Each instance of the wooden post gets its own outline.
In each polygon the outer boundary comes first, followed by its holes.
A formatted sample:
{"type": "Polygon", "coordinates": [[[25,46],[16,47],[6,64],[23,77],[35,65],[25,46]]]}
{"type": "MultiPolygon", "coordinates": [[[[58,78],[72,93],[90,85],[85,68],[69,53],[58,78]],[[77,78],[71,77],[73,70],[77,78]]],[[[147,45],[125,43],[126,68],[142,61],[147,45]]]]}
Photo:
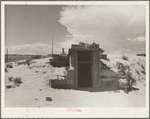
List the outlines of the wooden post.
{"type": "Polygon", "coordinates": [[[8,47],[7,49],[7,63],[8,61],[8,47]]]}
{"type": "Polygon", "coordinates": [[[52,38],[52,57],[53,55],[53,36],[52,38]]]}

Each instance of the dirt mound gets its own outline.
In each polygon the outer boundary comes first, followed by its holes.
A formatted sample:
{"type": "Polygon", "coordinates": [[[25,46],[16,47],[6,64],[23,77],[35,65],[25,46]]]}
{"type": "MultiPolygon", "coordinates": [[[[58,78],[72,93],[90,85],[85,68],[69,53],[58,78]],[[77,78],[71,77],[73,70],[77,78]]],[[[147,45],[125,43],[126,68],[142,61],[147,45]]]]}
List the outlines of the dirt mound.
{"type": "Polygon", "coordinates": [[[139,57],[130,55],[132,56],[124,56],[120,55],[120,56],[113,55],[109,55],[109,61],[105,60],[102,59],[102,62],[108,67],[112,70],[117,73],[118,64],[121,63],[125,66],[123,67],[128,67],[126,66],[130,67],[131,76],[134,80],[138,81],[145,80],[146,76],[146,61],[145,57],[139,57]],[[126,60],[127,59],[129,60],[126,60]]]}

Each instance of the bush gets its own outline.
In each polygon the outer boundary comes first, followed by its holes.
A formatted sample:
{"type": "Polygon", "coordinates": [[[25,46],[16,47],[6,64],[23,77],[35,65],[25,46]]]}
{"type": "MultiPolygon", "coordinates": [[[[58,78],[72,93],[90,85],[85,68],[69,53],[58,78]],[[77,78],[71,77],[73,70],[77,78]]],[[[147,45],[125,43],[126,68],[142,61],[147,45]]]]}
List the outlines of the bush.
{"type": "Polygon", "coordinates": [[[5,66],[5,72],[8,72],[7,68],[5,66]]]}
{"type": "Polygon", "coordinates": [[[8,68],[13,68],[13,64],[11,63],[10,63],[5,66],[8,68]]]}
{"type": "Polygon", "coordinates": [[[122,56],[122,59],[127,60],[128,60],[128,57],[126,56],[122,56]]]}
{"type": "Polygon", "coordinates": [[[13,87],[11,85],[7,85],[6,88],[9,89],[13,87]]]}
{"type": "Polygon", "coordinates": [[[140,62],[138,62],[137,63],[140,67],[140,62]]]}
{"type": "Polygon", "coordinates": [[[8,68],[13,68],[12,64],[11,66],[10,64],[8,68]]]}
{"type": "Polygon", "coordinates": [[[139,69],[138,71],[137,69],[136,72],[139,76],[140,72],[139,69]]]}
{"type": "Polygon", "coordinates": [[[145,66],[141,64],[141,68],[144,69],[145,69],[145,66]]]}
{"type": "Polygon", "coordinates": [[[32,64],[37,62],[34,61],[31,62],[32,64]]]}
{"type": "Polygon", "coordinates": [[[18,77],[14,79],[14,82],[19,84],[22,83],[21,79],[22,78],[18,77]]]}
{"type": "Polygon", "coordinates": [[[12,77],[8,77],[9,81],[13,81],[14,80],[11,80],[15,78],[11,76],[12,77]]]}
{"type": "Polygon", "coordinates": [[[30,65],[31,60],[26,60],[26,63],[29,67],[30,65]]]}
{"type": "Polygon", "coordinates": [[[141,68],[142,68],[141,72],[144,74],[146,74],[145,66],[142,64],[141,63],[141,68]]]}
{"type": "Polygon", "coordinates": [[[146,74],[146,72],[144,68],[141,72],[144,74],[146,74]]]}

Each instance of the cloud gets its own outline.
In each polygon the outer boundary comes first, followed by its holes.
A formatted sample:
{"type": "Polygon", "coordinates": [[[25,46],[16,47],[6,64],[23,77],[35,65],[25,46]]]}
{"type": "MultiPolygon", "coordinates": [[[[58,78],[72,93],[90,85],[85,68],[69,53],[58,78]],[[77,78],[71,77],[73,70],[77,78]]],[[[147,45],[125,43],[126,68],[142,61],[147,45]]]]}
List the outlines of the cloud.
{"type": "Polygon", "coordinates": [[[126,40],[131,41],[137,41],[144,42],[146,40],[145,36],[140,36],[138,37],[133,39],[129,38],[126,40]]]}
{"type": "Polygon", "coordinates": [[[128,41],[136,37],[141,36],[145,33],[145,7],[143,6],[138,5],[134,6],[101,6],[103,5],[91,6],[87,5],[87,6],[71,6],[64,7],[63,11],[60,12],[60,17],[59,22],[66,27],[68,32],[72,35],[72,38],[71,38],[60,43],[61,45],[66,44],[63,46],[69,46],[73,43],[79,43],[80,41],[85,42],[91,43],[94,41],[100,44],[100,46],[106,50],[115,50],[120,47],[120,48],[125,46],[123,45],[126,44],[126,39],[129,38],[128,41]]]}
{"type": "Polygon", "coordinates": [[[145,41],[145,36],[142,36],[138,37],[132,40],[135,41],[141,41],[141,42],[145,41]]]}
{"type": "Polygon", "coordinates": [[[130,49],[120,48],[121,49],[110,51],[109,50],[108,54],[133,54],[131,50],[130,49]]]}
{"type": "Polygon", "coordinates": [[[126,39],[129,41],[132,39],[130,38],[126,39]]]}
{"type": "Polygon", "coordinates": [[[70,38],[71,37],[73,36],[71,35],[65,35],[65,36],[70,38]]]}
{"type": "MultiPolygon", "coordinates": [[[[116,52],[117,53],[121,53],[125,52],[129,53],[133,51],[135,53],[140,50],[145,51],[145,36],[143,35],[146,31],[145,32],[146,27],[145,23],[146,19],[145,12],[145,7],[141,5],[130,6],[124,5],[126,6],[120,5],[122,6],[106,5],[96,5],[92,6],[88,5],[86,6],[70,6],[64,7],[62,11],[60,13],[59,23],[66,27],[68,32],[70,33],[70,35],[66,35],[66,39],[61,42],[60,42],[54,46],[54,53],[59,53],[61,52],[61,48],[65,48],[65,52],[68,52],[68,50],[71,46],[71,44],[77,44],[81,42],[93,43],[93,41],[99,44],[101,48],[110,53],[116,52]],[[131,50],[130,51],[130,52],[126,50],[125,49],[131,50]],[[134,42],[137,41],[139,42],[134,42]]],[[[51,46],[52,45],[48,44],[37,43],[32,45],[29,44],[17,46],[13,46],[9,48],[9,53],[22,54],[51,54],[51,46]]]]}
{"type": "MultiPolygon", "coordinates": [[[[49,44],[35,43],[37,44],[30,45],[32,44],[28,44],[16,46],[12,46],[8,48],[9,52],[9,54],[25,54],[36,55],[40,55],[51,54],[52,52],[52,46],[49,44]]],[[[56,53],[60,52],[60,48],[56,46],[54,46],[54,53],[56,53]]]]}

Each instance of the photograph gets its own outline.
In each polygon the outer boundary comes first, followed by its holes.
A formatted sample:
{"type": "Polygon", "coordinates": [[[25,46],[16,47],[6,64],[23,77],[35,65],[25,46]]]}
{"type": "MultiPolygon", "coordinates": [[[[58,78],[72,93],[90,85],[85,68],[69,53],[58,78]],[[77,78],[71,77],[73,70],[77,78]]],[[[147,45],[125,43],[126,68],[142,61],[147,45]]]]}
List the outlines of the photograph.
{"type": "Polygon", "coordinates": [[[69,1],[71,2],[59,1],[44,2],[34,1],[23,1],[9,2],[3,1],[1,4],[1,32],[2,30],[1,39],[1,77],[1,97],[2,116],[9,118],[18,117],[24,118],[44,117],[116,117],[149,117],[149,30],[149,1],[144,1],[117,2],[115,1],[108,2],[101,1],[81,2],[69,1]]]}

